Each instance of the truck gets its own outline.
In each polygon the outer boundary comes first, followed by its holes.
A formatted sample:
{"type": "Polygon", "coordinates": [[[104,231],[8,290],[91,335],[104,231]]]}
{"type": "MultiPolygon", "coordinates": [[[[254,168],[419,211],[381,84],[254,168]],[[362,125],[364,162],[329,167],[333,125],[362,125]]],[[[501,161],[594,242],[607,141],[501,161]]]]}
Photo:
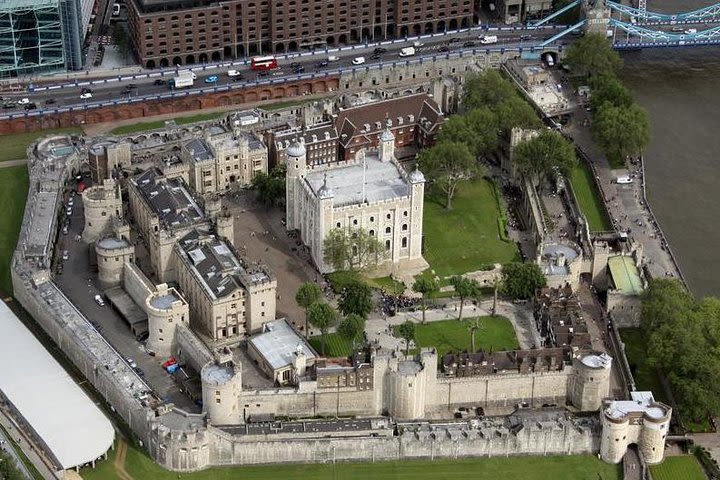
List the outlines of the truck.
{"type": "Polygon", "coordinates": [[[494,44],[498,42],[498,37],[495,35],[484,35],[479,37],[481,45],[482,44],[494,44]]]}
{"type": "Polygon", "coordinates": [[[175,88],[181,88],[192,87],[196,78],[196,74],[190,71],[181,71],[173,78],[172,85],[175,88]]]}
{"type": "Polygon", "coordinates": [[[416,51],[415,52],[415,47],[402,48],[399,54],[400,57],[407,57],[415,55],[416,51]]]}

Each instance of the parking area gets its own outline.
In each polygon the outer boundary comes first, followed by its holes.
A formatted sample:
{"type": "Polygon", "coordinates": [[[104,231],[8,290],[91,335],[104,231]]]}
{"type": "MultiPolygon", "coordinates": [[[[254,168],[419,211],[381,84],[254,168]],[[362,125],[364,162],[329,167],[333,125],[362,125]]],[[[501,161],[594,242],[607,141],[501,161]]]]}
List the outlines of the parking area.
{"type": "Polygon", "coordinates": [[[124,358],[133,360],[144,373],[145,380],[160,398],[190,411],[199,411],[199,408],[186,395],[182,393],[171,375],[162,368],[161,363],[167,359],[149,356],[141,343],[137,341],[124,319],[106,301],[105,306],[98,305],[94,299],[95,295],[102,294],[95,269],[90,262],[89,246],[80,239],[84,223],[83,208],[81,195],[76,195],[74,201],[69,229],[67,234],[60,233],[56,247],[60,251],[67,250],[68,259],[64,263],[62,274],[56,274],[55,279],[58,286],[73,303],[96,327],[107,340],[124,358]]]}

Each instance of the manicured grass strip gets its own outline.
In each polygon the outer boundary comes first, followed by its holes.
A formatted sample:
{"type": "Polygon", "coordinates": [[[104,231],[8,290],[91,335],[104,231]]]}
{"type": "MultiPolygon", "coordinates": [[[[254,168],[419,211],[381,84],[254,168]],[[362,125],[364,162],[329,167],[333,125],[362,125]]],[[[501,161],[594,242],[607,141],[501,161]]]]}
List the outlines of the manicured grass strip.
{"type": "Polygon", "coordinates": [[[678,456],[666,457],[663,463],[650,467],[653,480],[705,480],[706,477],[699,463],[695,457],[691,455],[678,456]]]}
{"type": "Polygon", "coordinates": [[[591,170],[584,162],[580,161],[578,165],[573,171],[571,177],[572,186],[581,210],[586,217],[591,231],[606,231],[611,230],[612,226],[603,206],[598,189],[593,178],[591,170]]]}
{"type": "Polygon", "coordinates": [[[453,210],[448,210],[427,195],[424,205],[424,257],[438,276],[446,276],[479,270],[492,263],[507,263],[518,259],[518,252],[515,244],[502,241],[498,231],[498,219],[500,214],[490,181],[486,179],[460,184],[453,200],[453,210]]]}
{"type": "Polygon", "coordinates": [[[384,290],[387,294],[392,295],[401,295],[405,292],[405,287],[404,283],[394,279],[388,276],[384,277],[376,278],[366,278],[365,281],[370,287],[379,289],[384,290]]]}
{"type": "MultiPolygon", "coordinates": [[[[351,345],[347,340],[336,333],[330,333],[326,335],[325,348],[325,355],[329,357],[343,357],[351,355],[351,345]]],[[[312,347],[319,353],[321,352],[321,336],[310,337],[309,341],[312,347]]]]}
{"type": "MultiPolygon", "coordinates": [[[[116,135],[122,135],[155,129],[164,128],[165,124],[165,120],[158,120],[156,121],[144,122],[118,127],[112,130],[110,133],[116,135]]],[[[216,112],[200,114],[188,116],[178,117],[174,119],[176,124],[180,125],[204,121],[213,120],[227,115],[229,112],[216,112]]]]}
{"type": "Polygon", "coordinates": [[[70,128],[50,129],[34,132],[6,135],[0,136],[0,162],[11,160],[19,160],[27,158],[26,150],[29,145],[39,138],[47,135],[68,133],[73,134],[79,134],[83,132],[81,128],[77,127],[68,127],[70,128]]]}
{"type": "MultiPolygon", "coordinates": [[[[416,326],[415,343],[420,347],[435,347],[440,359],[445,353],[455,352],[470,351],[471,347],[470,332],[471,318],[467,317],[461,321],[453,320],[430,322],[416,326]]],[[[476,350],[495,351],[518,349],[519,345],[514,329],[509,320],[501,316],[482,316],[480,329],[475,333],[476,350]]],[[[466,305],[463,314],[468,315],[473,308],[466,305]]]]}
{"type": "MultiPolygon", "coordinates": [[[[495,480],[499,478],[506,480],[617,480],[622,479],[620,466],[607,464],[590,455],[577,456],[519,457],[504,457],[450,460],[362,463],[314,464],[214,468],[198,472],[180,474],[163,470],[142,452],[129,445],[124,469],[136,480],[175,480],[180,477],[186,480],[279,480],[293,479],[314,480],[365,480],[369,478],[388,480],[398,479],[409,480],[448,480],[460,478],[470,478],[474,480],[495,480]]],[[[108,475],[106,470],[101,470],[103,463],[112,463],[108,460],[101,463],[100,469],[82,469],[81,474],[84,480],[118,480],[118,475],[108,475]]]]}
{"type": "Polygon", "coordinates": [[[12,286],[10,274],[10,262],[17,243],[18,234],[21,226],[28,189],[28,171],[25,165],[0,169],[0,204],[4,210],[0,218],[0,292],[4,296],[12,293],[12,286]]]}

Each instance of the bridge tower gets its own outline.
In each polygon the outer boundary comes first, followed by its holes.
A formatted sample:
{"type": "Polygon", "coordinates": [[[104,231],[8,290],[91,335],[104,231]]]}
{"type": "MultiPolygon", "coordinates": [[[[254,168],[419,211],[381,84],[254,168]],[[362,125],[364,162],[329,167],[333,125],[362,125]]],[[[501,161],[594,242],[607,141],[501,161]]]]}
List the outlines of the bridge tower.
{"type": "Polygon", "coordinates": [[[611,17],[611,10],[605,4],[605,0],[583,0],[581,7],[586,19],[585,28],[585,33],[601,33],[604,35],[608,28],[611,17]]]}

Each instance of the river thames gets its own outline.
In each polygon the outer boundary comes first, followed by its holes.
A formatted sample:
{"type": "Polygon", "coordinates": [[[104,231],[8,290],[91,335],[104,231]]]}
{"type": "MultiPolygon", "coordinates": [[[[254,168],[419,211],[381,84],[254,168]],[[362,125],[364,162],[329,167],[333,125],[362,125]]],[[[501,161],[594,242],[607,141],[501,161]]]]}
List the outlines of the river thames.
{"type": "MultiPolygon", "coordinates": [[[[633,93],[636,99],[649,113],[652,127],[652,141],[645,155],[646,177],[648,198],[692,292],[698,296],[720,295],[720,46],[715,47],[655,49],[623,53],[624,65],[620,78],[633,93]]],[[[719,0],[648,0],[648,10],[663,12],[687,11],[713,4],[719,0]]]]}

